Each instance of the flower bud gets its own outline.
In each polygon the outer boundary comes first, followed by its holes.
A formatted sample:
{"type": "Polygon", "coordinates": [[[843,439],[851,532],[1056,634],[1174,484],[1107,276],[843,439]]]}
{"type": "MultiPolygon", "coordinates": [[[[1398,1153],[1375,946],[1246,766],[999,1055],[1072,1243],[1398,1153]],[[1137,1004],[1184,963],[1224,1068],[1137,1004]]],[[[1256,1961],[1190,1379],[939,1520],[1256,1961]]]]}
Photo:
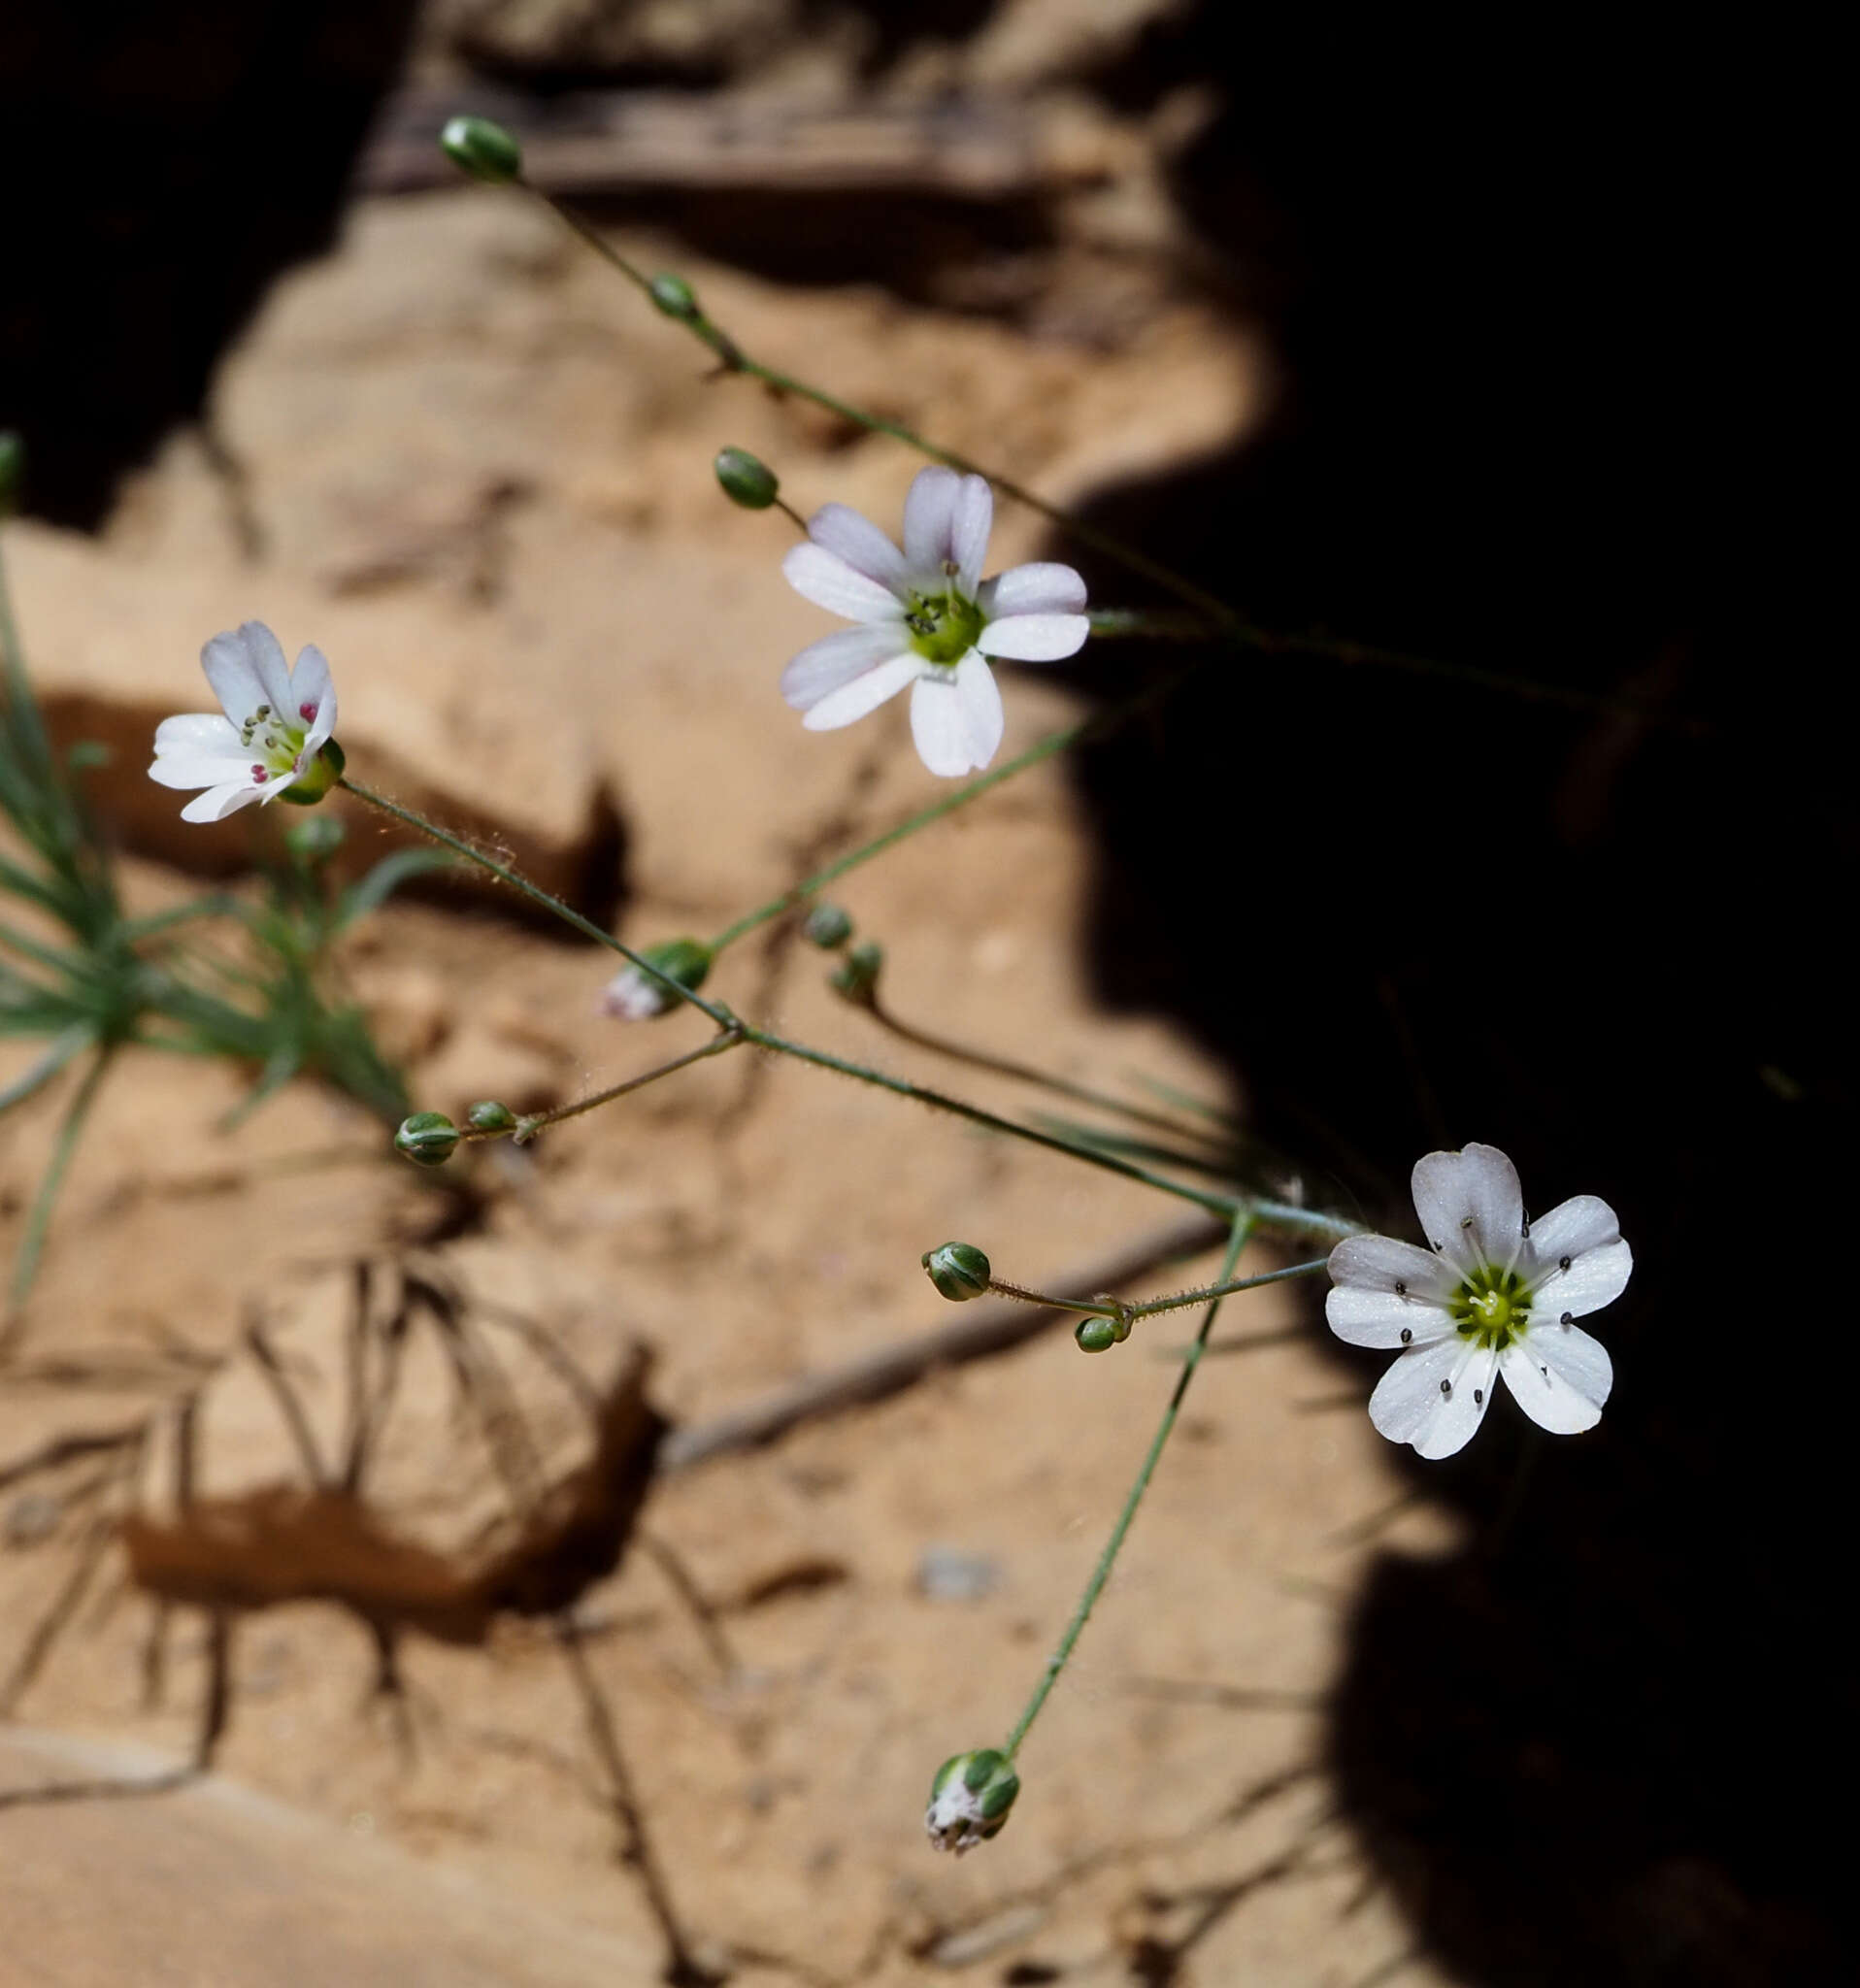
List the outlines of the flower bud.
{"type": "Polygon", "coordinates": [[[294,824],[284,831],[283,840],[290,853],[307,866],[314,867],[327,861],[340,848],[346,838],[345,825],[335,816],[316,815],[294,824]]]}
{"type": "Polygon", "coordinates": [[[996,1749],[982,1749],[951,1757],[936,1773],[924,1823],[933,1846],[959,1854],[995,1836],[1005,1824],[1020,1786],[1011,1760],[996,1749]]]}
{"type": "Polygon", "coordinates": [[[688,323],[701,315],[693,290],[683,279],[672,273],[660,273],[650,280],[649,292],[653,302],[664,315],[688,323]]]}
{"type": "Polygon", "coordinates": [[[337,742],[332,738],[322,746],[316,758],[300,777],[281,794],[280,799],[294,805],[309,806],[319,802],[340,779],[346,767],[346,755],[337,742]]]}
{"type": "Polygon", "coordinates": [[[727,447],[718,451],[714,466],[717,480],[725,494],[740,507],[752,510],[767,509],[775,502],[780,486],[775,473],[755,455],[737,447],[727,447]]]}
{"type": "Polygon", "coordinates": [[[479,180],[493,183],[511,183],[521,177],[522,152],[515,139],[500,125],[482,116],[461,115],[447,121],[438,140],[447,156],[466,173],[479,180]]]}
{"type": "Polygon", "coordinates": [[[472,1105],[468,1110],[467,1120],[470,1127],[479,1132],[492,1134],[506,1134],[515,1130],[519,1122],[511,1108],[498,1101],[482,1101],[472,1105]]]}
{"type": "Polygon", "coordinates": [[[0,430],[0,518],[10,514],[17,509],[25,470],[25,449],[23,440],[16,430],[0,430]]]}
{"type": "Polygon", "coordinates": [[[833,950],[843,945],[850,936],[853,928],[849,915],[837,905],[821,901],[813,908],[803,925],[803,934],[812,943],[822,949],[833,950]]]}
{"type": "Polygon", "coordinates": [[[395,1136],[395,1145],[400,1152],[417,1165],[432,1168],[444,1165],[456,1149],[459,1138],[457,1128],[445,1114],[434,1111],[413,1113],[403,1121],[395,1136]]]}
{"type": "MultiPolygon", "coordinates": [[[[631,963],[608,983],[601,998],[602,1011],[624,1020],[643,1020],[656,1017],[678,1004],[680,997],[671,989],[631,963]]],[[[680,987],[695,991],[707,977],[714,956],[711,948],[695,939],[682,938],[645,948],[640,957],[680,987]]]]}
{"type": "Polygon", "coordinates": [[[936,1288],[946,1299],[961,1302],[982,1295],[989,1289],[991,1268],[988,1258],[980,1249],[961,1242],[951,1242],[924,1253],[920,1260],[936,1288]]]}
{"type": "Polygon", "coordinates": [[[1081,1351],[1095,1353],[1106,1351],[1118,1342],[1119,1338],[1114,1321],[1100,1317],[1089,1317],[1080,1322],[1075,1333],[1076,1342],[1081,1351]]]}
{"type": "Polygon", "coordinates": [[[871,1006],[883,960],[882,947],[867,940],[851,947],[831,978],[830,985],[846,999],[857,1005],[871,1006]]]}

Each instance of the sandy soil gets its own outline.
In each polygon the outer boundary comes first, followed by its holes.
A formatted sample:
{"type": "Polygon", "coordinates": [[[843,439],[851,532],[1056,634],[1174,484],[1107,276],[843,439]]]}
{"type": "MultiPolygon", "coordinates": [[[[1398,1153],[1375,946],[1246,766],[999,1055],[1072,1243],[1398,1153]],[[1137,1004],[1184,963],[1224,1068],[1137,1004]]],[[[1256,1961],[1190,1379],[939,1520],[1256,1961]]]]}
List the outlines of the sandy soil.
{"type": "MultiPolygon", "coordinates": [[[[573,1613],[693,1954],[738,1980],[1353,1984],[1432,1977],[1330,1814],[1317,1750],[1340,1613],[1371,1544],[1446,1545],[1437,1517],[1387,1512],[1397,1487],[1355,1394],[1295,1334],[1210,1363],[1087,1638],[1023,1752],[1024,1794],[1003,1837],[961,1863],[932,1855],[919,1818],[937,1762],[1006,1734],[1064,1624],[1171,1388],[1177,1329],[1152,1326],[1108,1358],[1081,1358],[1064,1330],[656,1483],[638,1548],[573,1613]],[[714,1613],[709,1637],[667,1570],[680,1567],[714,1613]]],[[[173,896],[171,864],[241,861],[246,824],[184,839],[133,758],[150,712],[197,706],[199,642],[249,613],[331,654],[354,770],[466,812],[570,876],[606,796],[624,827],[625,937],[708,929],[932,797],[897,711],[831,738],[806,738],[773,693],[781,661],[824,625],[780,582],[784,527],[721,505],[707,461],[725,440],[768,453],[802,508],[833,496],[893,517],[913,467],[903,451],[700,374],[690,348],[522,209],[475,192],[360,207],[339,255],[287,281],[218,382],[214,420],[232,477],[181,437],[95,544],[22,526],[9,546],[19,613],[53,712],[121,735],[107,803],[139,902],[173,896]]],[[[197,1496],[303,1479],[300,1454],[241,1333],[261,1314],[327,1458],[339,1454],[356,1264],[371,1264],[378,1320],[409,1269],[456,1290],[553,1479],[586,1457],[587,1418],[514,1317],[605,1381],[636,1339],[656,1348],[653,1401],[685,1427],[954,1315],[923,1282],[918,1252],[951,1235],[982,1244],[1004,1274],[1050,1287],[1183,1212],[1145,1190],[825,1076],[735,1054],[471,1168],[471,1218],[392,1156],[359,1112],[303,1085],[224,1134],[240,1076],[137,1052],[122,1059],[77,1162],[0,1406],[0,1468],[58,1436],[149,1421],[133,1497],[157,1511],[172,1498],[178,1401],[196,1392],[197,1496]]],[[[406,1727],[372,1694],[376,1650],[353,1614],[301,1604],[237,1621],[221,1773],[326,1827],[301,1867],[384,1843],[561,1929],[565,1952],[656,1953],[567,1662],[547,1624],[501,1619],[482,1648],[405,1641],[406,1727]]],[[[990,457],[1063,501],[1114,475],[1179,460],[1237,432],[1256,396],[1248,354],[1210,318],[1164,304],[1117,354],[1044,346],[861,293],[791,294],[682,260],[713,311],[746,342],[990,457]]],[[[887,987],[907,1017],[1073,1077],[1127,1089],[1133,1071],[1217,1099],[1221,1077],[1162,1025],[1094,1012],[1076,956],[1087,849],[1050,766],[850,878],[837,896],[888,953],[887,987]]],[[[522,1107],[584,1094],[702,1039],[692,1019],[627,1030],[595,1012],[603,957],[491,916],[463,897],[393,907],[356,940],[348,968],[429,1108],[498,1094],[522,1107]]],[[[95,1453],[0,1490],[0,1677],[18,1670],[94,1537],[98,1574],[11,1710],[24,1724],[184,1758],[199,1724],[210,1634],[201,1610],[171,1611],[158,1704],[149,1685],[152,1606],[126,1578],[95,1453]]],[[[429,1320],[415,1325],[367,1496],[393,1525],[446,1552],[475,1551],[507,1509],[493,1450],[429,1320]]],[[[804,1039],[1019,1112],[1027,1093],[902,1045],[826,991],[822,957],[779,929],[727,957],[716,991],[804,1039]]],[[[164,1801],[0,1806],[0,1839],[51,1846],[68,1875],[106,1856],[122,1899],[175,1893],[164,1801]]],[[[203,1849],[196,1911],[173,1916],[165,1959],[258,1911],[235,1828],[224,1880],[203,1849]]],[[[0,1126],[0,1207],[9,1252],[51,1137],[50,1105],[0,1126]]],[[[106,1978],[98,1927],[70,1917],[64,1976],[0,1950],[0,1979],[106,1978]]],[[[1011,751],[1069,718],[1066,703],[1025,671],[1009,684],[1011,751]]],[[[1300,1314],[1269,1293],[1230,1307],[1223,1337],[1269,1335],[1300,1314]]],[[[381,1867],[382,1927],[414,1912],[405,1858],[381,1867]]],[[[499,1977],[465,1936],[421,1979],[499,1977]]],[[[997,564],[1040,544],[1025,516],[1003,515],[997,564]]],[[[1208,1257],[1152,1275],[1150,1290],[1212,1273],[1208,1257]]],[[[13,1752],[4,1786],[37,1785],[37,1757],[13,1752]]],[[[255,1932],[247,1979],[286,1963],[255,1932]]]]}

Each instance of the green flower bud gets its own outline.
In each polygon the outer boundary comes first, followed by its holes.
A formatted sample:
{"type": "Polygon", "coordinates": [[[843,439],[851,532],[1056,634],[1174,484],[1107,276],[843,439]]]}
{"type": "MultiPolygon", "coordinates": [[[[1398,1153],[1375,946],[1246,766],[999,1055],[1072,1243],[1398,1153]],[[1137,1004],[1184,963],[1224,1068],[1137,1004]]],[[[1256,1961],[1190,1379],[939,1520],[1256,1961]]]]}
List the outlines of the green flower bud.
{"type": "Polygon", "coordinates": [[[946,1299],[961,1302],[982,1295],[988,1290],[991,1268],[988,1258],[980,1249],[961,1242],[951,1242],[924,1253],[920,1260],[936,1288],[946,1299]]]}
{"type": "Polygon", "coordinates": [[[438,140],[447,156],[466,173],[479,180],[493,183],[509,183],[520,178],[522,169],[521,149],[515,139],[500,125],[482,116],[461,115],[447,121],[438,140]]]}
{"type": "Polygon", "coordinates": [[[697,319],[701,314],[693,290],[683,279],[672,273],[661,273],[650,279],[649,291],[653,303],[666,316],[688,322],[697,319]]]}
{"type": "Polygon", "coordinates": [[[485,1133],[504,1134],[514,1131],[518,1123],[517,1117],[508,1106],[498,1101],[482,1101],[471,1105],[467,1114],[468,1125],[475,1130],[485,1133]]]}
{"type": "Polygon", "coordinates": [[[1100,1317],[1089,1317],[1080,1322],[1075,1333],[1076,1342],[1081,1351],[1095,1353],[1106,1351],[1118,1342],[1120,1338],[1113,1321],[1100,1317]]]}
{"type": "Polygon", "coordinates": [[[25,471],[25,448],[22,437],[13,430],[0,430],[0,517],[10,514],[17,508],[25,471]]]}
{"type": "MultiPolygon", "coordinates": [[[[679,1004],[679,996],[657,979],[630,964],[609,982],[602,996],[603,1011],[628,1021],[653,1018],[679,1004]]],[[[645,948],[639,956],[681,988],[696,991],[707,977],[714,955],[710,947],[693,939],[681,938],[645,948]]]]}
{"type": "Polygon", "coordinates": [[[346,754],[335,740],[331,739],[325,743],[309,768],[289,786],[284,789],[279,798],[293,805],[310,806],[319,802],[341,779],[346,767],[346,754]]]}
{"type": "Polygon", "coordinates": [[[714,466],[718,482],[730,500],[745,509],[759,510],[769,508],[775,501],[780,488],[778,477],[759,458],[738,447],[726,447],[718,451],[714,466]]]}
{"type": "Polygon", "coordinates": [[[404,1155],[418,1165],[431,1168],[445,1165],[457,1147],[459,1137],[457,1128],[446,1114],[433,1111],[413,1113],[403,1121],[395,1136],[396,1148],[404,1155]]]}
{"type": "Polygon", "coordinates": [[[996,1749],[982,1749],[953,1756],[936,1773],[924,1823],[933,1846],[959,1854],[994,1837],[1003,1828],[1019,1791],[1019,1780],[1011,1761],[996,1749]]]}
{"type": "MultiPolygon", "coordinates": [[[[345,825],[336,817],[317,815],[294,824],[284,831],[283,839],[288,851],[306,865],[314,867],[326,861],[340,848],[346,839],[345,825]]],[[[290,790],[286,789],[283,798],[290,798],[290,790]]]]}
{"type": "Polygon", "coordinates": [[[816,946],[829,951],[842,946],[850,936],[853,928],[849,915],[837,905],[821,902],[813,908],[803,925],[804,936],[816,946]]]}
{"type": "Polygon", "coordinates": [[[882,947],[868,940],[851,947],[829,981],[832,987],[846,999],[858,1005],[871,1005],[883,960],[882,947]]]}

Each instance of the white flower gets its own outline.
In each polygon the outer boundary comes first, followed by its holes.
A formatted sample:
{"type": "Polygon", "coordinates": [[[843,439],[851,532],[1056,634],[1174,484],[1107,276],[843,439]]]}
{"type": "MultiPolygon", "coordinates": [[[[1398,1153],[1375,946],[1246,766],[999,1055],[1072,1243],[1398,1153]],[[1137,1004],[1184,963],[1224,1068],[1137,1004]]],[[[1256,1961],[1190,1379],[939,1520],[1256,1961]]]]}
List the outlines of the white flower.
{"type": "Polygon", "coordinates": [[[1412,1193],[1430,1249],[1378,1236],[1349,1237],[1331,1252],[1327,1319],[1333,1331],[1349,1343],[1403,1351],[1372,1394],[1369,1408],[1375,1427],[1390,1441],[1411,1442],[1421,1456],[1440,1459],[1460,1449],[1480,1424],[1499,1375],[1530,1418],[1551,1433],[1577,1433],[1596,1425],[1611,1386],[1612,1367],[1605,1347],[1573,1322],[1616,1299],[1628,1281],[1633,1259],[1611,1208],[1594,1196],[1578,1196],[1527,1223],[1516,1171],[1503,1151],[1471,1143],[1463,1151],[1427,1154],[1413,1168],[1412,1193]]]}
{"type": "Polygon", "coordinates": [[[816,640],[787,663],[781,692],[812,730],[835,729],[852,722],[911,685],[913,733],[919,754],[931,773],[953,778],[986,767],[1000,745],[1004,724],[1001,697],[986,657],[1046,662],[1073,655],[1088,637],[1083,580],[1070,566],[1046,562],[1020,565],[985,581],[980,577],[992,522],[992,492],[982,477],[929,467],[914,478],[905,503],[902,550],[871,521],[842,504],[825,505],[808,523],[809,540],[785,555],[783,575],[805,598],[860,625],[816,640]]]}
{"type": "Polygon", "coordinates": [[[214,637],[202,649],[202,666],[225,714],[191,713],[167,717],[157,727],[149,777],[174,789],[206,788],[181,811],[188,821],[216,821],[251,803],[272,801],[307,772],[334,730],[338,706],[327,661],[316,646],[303,647],[294,670],[287,669],[282,649],[267,626],[249,621],[236,630],[214,637]]]}

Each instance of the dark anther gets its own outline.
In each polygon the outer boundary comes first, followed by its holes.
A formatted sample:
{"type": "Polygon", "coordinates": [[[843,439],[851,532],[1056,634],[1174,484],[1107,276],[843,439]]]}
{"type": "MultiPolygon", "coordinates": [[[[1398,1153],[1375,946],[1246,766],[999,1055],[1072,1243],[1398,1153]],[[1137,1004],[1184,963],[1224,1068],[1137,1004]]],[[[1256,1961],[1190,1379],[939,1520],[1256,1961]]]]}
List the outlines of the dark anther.
{"type": "Polygon", "coordinates": [[[1474,1394],[1476,1405],[1482,1404],[1483,1398],[1483,1391],[1479,1388],[1476,1388],[1474,1394]]]}
{"type": "Polygon", "coordinates": [[[1569,1311],[1564,1311],[1560,1317],[1560,1323],[1566,1327],[1572,1325],[1574,1314],[1569,1311]]]}
{"type": "Polygon", "coordinates": [[[1450,1379],[1443,1379],[1440,1384],[1441,1391],[1444,1397],[1450,1397],[1452,1389],[1450,1379]]]}
{"type": "Polygon", "coordinates": [[[1396,1295],[1406,1298],[1407,1293],[1407,1286],[1404,1280],[1396,1280],[1394,1287],[1396,1295]]]}
{"type": "Polygon", "coordinates": [[[1565,1255],[1559,1259],[1559,1269],[1564,1272],[1568,1272],[1571,1268],[1572,1260],[1571,1256],[1565,1255]]]}
{"type": "Polygon", "coordinates": [[[1412,1331],[1409,1328],[1402,1328],[1400,1334],[1401,1342],[1406,1345],[1412,1341],[1412,1331]]]}

